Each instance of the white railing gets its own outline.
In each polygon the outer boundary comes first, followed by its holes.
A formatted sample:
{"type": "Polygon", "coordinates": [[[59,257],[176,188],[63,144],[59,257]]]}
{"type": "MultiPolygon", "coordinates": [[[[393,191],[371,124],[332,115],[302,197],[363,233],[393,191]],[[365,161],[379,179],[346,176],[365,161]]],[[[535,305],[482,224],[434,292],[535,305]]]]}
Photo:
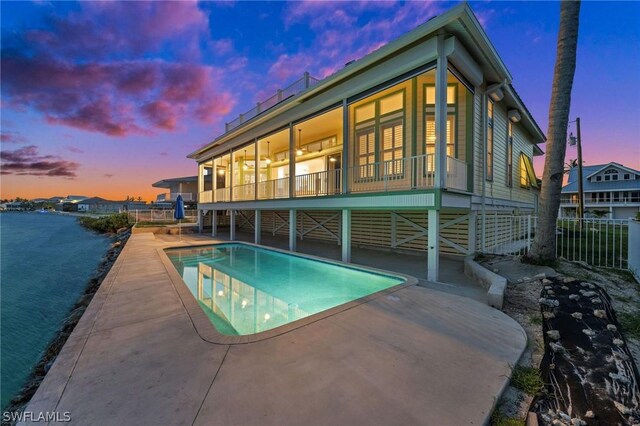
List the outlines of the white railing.
{"type": "MultiPolygon", "coordinates": [[[[412,157],[360,165],[349,168],[349,187],[351,192],[383,192],[406,189],[422,189],[434,187],[435,177],[434,154],[425,154],[412,157]]],[[[447,157],[447,187],[464,190],[467,188],[467,163],[451,157],[447,157]]]]}
{"type": "Polygon", "coordinates": [[[320,196],[340,194],[342,185],[341,178],[341,169],[334,169],[336,170],[331,170],[296,176],[295,179],[295,195],[300,197],[309,196],[320,196]]]}
{"type": "MultiPolygon", "coordinates": [[[[588,219],[562,218],[557,220],[556,241],[556,253],[558,257],[573,262],[582,262],[595,267],[622,269],[629,269],[629,219],[588,219]]],[[[517,216],[488,213],[478,216],[478,231],[477,238],[479,251],[484,253],[504,255],[522,255],[527,253],[531,247],[537,230],[537,217],[529,215],[517,216]]]]}
{"type": "Polygon", "coordinates": [[[211,203],[213,200],[213,191],[203,191],[199,193],[198,200],[199,203],[211,203]]]}
{"type": "Polygon", "coordinates": [[[447,188],[456,189],[466,191],[467,189],[467,163],[453,157],[447,156],[447,160],[446,165],[447,169],[446,184],[447,188]]]}
{"type": "Polygon", "coordinates": [[[225,124],[225,132],[228,132],[255,117],[261,113],[271,108],[277,104],[317,84],[320,80],[313,77],[307,72],[305,72],[302,78],[300,78],[284,89],[278,90],[276,94],[265,100],[257,103],[257,105],[248,111],[242,114],[237,118],[225,124]]]}
{"type": "MultiPolygon", "coordinates": [[[[140,222],[177,222],[174,218],[174,209],[153,209],[151,210],[136,210],[128,211],[130,221],[137,223],[140,222]]],[[[180,221],[183,223],[197,223],[197,209],[185,209],[185,218],[180,221]]]]}
{"type": "MultiPolygon", "coordinates": [[[[606,205],[604,206],[613,205],[618,205],[635,204],[640,203],[640,198],[629,198],[622,200],[618,199],[602,200],[595,200],[585,199],[585,205],[606,205]]],[[[579,200],[561,199],[561,204],[577,205],[579,200]]]]}
{"type": "Polygon", "coordinates": [[[169,195],[169,199],[170,201],[174,201],[177,199],[178,195],[182,195],[183,201],[195,201],[195,198],[193,193],[175,192],[177,193],[170,193],[169,195]]]}
{"type": "Polygon", "coordinates": [[[233,187],[233,201],[238,201],[255,200],[255,186],[254,182],[249,184],[237,185],[233,187]]]}
{"type": "Polygon", "coordinates": [[[289,197],[289,178],[279,178],[281,179],[276,179],[264,181],[258,183],[258,199],[264,199],[285,198],[289,197]]]}
{"type": "Polygon", "coordinates": [[[556,238],[557,256],[570,261],[584,262],[592,266],[607,268],[628,269],[628,240],[629,221],[625,219],[589,219],[563,218],[558,220],[556,238]]]}
{"type": "Polygon", "coordinates": [[[214,202],[229,202],[230,200],[230,188],[216,188],[215,193],[214,202]]]}

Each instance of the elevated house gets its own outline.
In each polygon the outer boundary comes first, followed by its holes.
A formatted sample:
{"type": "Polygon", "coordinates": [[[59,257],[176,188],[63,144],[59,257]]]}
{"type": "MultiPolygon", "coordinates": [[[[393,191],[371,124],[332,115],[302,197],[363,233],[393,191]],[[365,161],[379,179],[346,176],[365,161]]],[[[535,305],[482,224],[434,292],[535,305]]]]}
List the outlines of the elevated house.
{"type": "MultiPolygon", "coordinates": [[[[178,195],[181,195],[185,203],[194,204],[197,202],[198,192],[198,176],[191,176],[187,177],[170,178],[161,180],[152,184],[153,187],[167,189],[168,191],[157,195],[155,203],[157,205],[164,205],[169,208],[173,206],[178,195]]],[[[206,184],[211,185],[210,179],[206,184]]],[[[203,192],[207,190],[207,188],[203,188],[203,192]]]]}
{"type": "MultiPolygon", "coordinates": [[[[626,219],[636,216],[640,210],[640,171],[622,165],[614,162],[583,167],[584,216],[587,218],[592,217],[604,217],[614,219],[626,219]]],[[[562,189],[559,217],[576,217],[578,202],[578,177],[577,168],[572,168],[569,173],[567,183],[562,189]]]]}
{"type": "Polygon", "coordinates": [[[100,197],[94,197],[90,198],[87,198],[78,202],[77,205],[78,212],[103,213],[116,213],[121,212],[124,208],[125,201],[117,201],[107,200],[100,197]]]}
{"type": "Polygon", "coordinates": [[[440,253],[465,255],[499,242],[500,236],[492,230],[497,216],[531,213],[537,209],[537,182],[531,158],[542,153],[537,145],[546,139],[512,85],[512,78],[469,6],[463,3],[320,81],[306,73],[304,77],[225,126],[225,132],[188,156],[198,162],[198,207],[203,225],[215,235],[221,222],[230,227],[230,238],[235,240],[237,230],[252,231],[258,244],[263,233],[288,236],[290,250],[296,250],[297,241],[303,237],[341,246],[342,260],[349,263],[353,245],[399,251],[428,253],[427,278],[437,280],[440,253]]]}

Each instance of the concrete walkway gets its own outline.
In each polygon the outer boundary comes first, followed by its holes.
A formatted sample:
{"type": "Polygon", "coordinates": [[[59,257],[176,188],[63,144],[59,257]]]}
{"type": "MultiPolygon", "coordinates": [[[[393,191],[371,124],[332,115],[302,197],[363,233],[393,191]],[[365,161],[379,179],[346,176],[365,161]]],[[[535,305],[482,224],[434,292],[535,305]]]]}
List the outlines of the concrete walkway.
{"type": "MultiPolygon", "coordinates": [[[[73,424],[138,425],[210,424],[231,425],[308,425],[375,424],[479,425],[485,422],[508,379],[511,365],[516,363],[527,343],[522,327],[506,315],[473,300],[415,286],[405,288],[280,335],[254,343],[231,345],[213,344],[201,339],[156,250],[172,244],[151,234],[133,235],[26,410],[37,413],[46,411],[69,412],[73,424]]],[[[192,239],[202,243],[202,237],[182,237],[183,241],[192,239]]]]}

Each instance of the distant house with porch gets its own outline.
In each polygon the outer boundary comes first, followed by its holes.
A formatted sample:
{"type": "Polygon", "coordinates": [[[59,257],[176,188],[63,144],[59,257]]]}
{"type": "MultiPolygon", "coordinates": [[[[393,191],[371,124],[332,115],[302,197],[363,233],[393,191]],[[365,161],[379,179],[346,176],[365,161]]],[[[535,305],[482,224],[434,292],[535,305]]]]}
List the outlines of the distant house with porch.
{"type": "Polygon", "coordinates": [[[181,177],[164,179],[152,184],[153,187],[167,189],[168,191],[157,195],[155,203],[157,205],[166,205],[168,208],[174,205],[178,195],[182,195],[183,201],[186,203],[194,204],[197,202],[198,188],[198,176],[189,176],[187,177],[181,177]]]}
{"type": "Polygon", "coordinates": [[[93,197],[91,198],[87,198],[77,203],[78,209],[79,212],[102,213],[117,213],[123,211],[124,201],[115,201],[107,200],[103,198],[99,197],[93,197]]]}
{"type": "Polygon", "coordinates": [[[512,77],[468,4],[462,3],[320,81],[308,74],[227,124],[224,133],[189,155],[198,165],[198,206],[201,226],[210,228],[215,236],[221,223],[230,228],[230,240],[241,230],[252,232],[259,244],[263,232],[288,238],[290,250],[295,251],[298,239],[315,239],[341,248],[342,261],[351,262],[351,246],[427,254],[427,279],[438,280],[440,254],[465,255],[500,244],[508,235],[494,231],[498,217],[534,213],[538,205],[538,183],[531,158],[543,153],[537,145],[546,139],[512,84],[512,77]]]}
{"type": "MultiPolygon", "coordinates": [[[[636,215],[640,210],[640,171],[625,166],[614,162],[583,167],[584,217],[604,217],[612,219],[627,219],[636,215]]],[[[567,184],[562,189],[559,217],[575,217],[578,205],[578,171],[575,167],[570,170],[567,184]]]]}

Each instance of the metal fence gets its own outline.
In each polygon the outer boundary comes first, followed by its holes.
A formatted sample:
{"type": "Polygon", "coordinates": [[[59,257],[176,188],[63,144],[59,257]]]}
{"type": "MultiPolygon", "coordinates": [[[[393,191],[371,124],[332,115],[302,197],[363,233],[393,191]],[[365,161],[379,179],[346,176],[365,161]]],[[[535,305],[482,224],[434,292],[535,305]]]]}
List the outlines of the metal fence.
{"type": "Polygon", "coordinates": [[[628,248],[629,240],[628,236],[629,228],[628,219],[587,219],[563,218],[558,220],[556,238],[557,255],[567,260],[584,262],[592,266],[607,268],[628,269],[628,248]]]}
{"type": "MultiPolygon", "coordinates": [[[[629,270],[629,221],[625,219],[614,219],[592,218],[588,219],[562,218],[557,221],[556,242],[556,253],[558,257],[574,262],[583,262],[594,267],[611,268],[629,270]]],[[[494,213],[488,213],[478,221],[478,240],[482,253],[505,255],[525,255],[530,249],[537,230],[537,217],[532,215],[517,216],[494,213]]]]}
{"type": "MultiPolygon", "coordinates": [[[[133,210],[128,212],[129,216],[129,220],[136,223],[141,222],[177,222],[174,218],[174,209],[153,209],[151,210],[133,210]]],[[[196,209],[185,209],[185,218],[180,221],[183,223],[197,223],[198,216],[196,209]]]]}

